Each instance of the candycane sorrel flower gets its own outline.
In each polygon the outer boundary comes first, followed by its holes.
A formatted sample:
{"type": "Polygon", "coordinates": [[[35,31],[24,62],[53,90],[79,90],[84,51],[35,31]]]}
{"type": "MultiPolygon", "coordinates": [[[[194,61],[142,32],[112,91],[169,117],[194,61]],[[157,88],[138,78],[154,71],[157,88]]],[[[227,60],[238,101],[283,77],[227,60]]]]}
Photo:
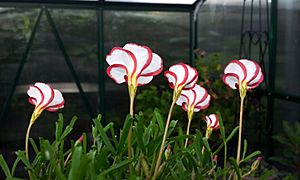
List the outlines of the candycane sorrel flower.
{"type": "Polygon", "coordinates": [[[214,114],[212,114],[208,116],[205,116],[205,121],[207,125],[207,130],[211,131],[215,131],[219,129],[220,128],[219,123],[218,116],[214,114]]]}
{"type": "Polygon", "coordinates": [[[240,96],[241,100],[240,111],[239,132],[238,144],[237,153],[237,163],[238,165],[240,161],[241,141],[242,135],[242,131],[243,107],[244,99],[246,96],[247,90],[255,88],[263,81],[264,77],[261,69],[259,65],[255,62],[251,60],[243,59],[239,60],[234,60],[229,63],[225,68],[223,78],[224,83],[233,89],[239,89],[240,96]]]}
{"type": "Polygon", "coordinates": [[[198,79],[198,73],[195,68],[193,68],[190,66],[186,64],[182,63],[178,63],[170,67],[168,71],[165,71],[164,76],[168,79],[169,85],[173,90],[174,88],[173,102],[175,98],[176,99],[175,102],[177,101],[178,97],[181,93],[182,90],[186,90],[191,89],[195,86],[196,82],[198,79]]]}
{"type": "MultiPolygon", "coordinates": [[[[182,106],[182,107],[188,114],[188,118],[187,135],[189,135],[190,124],[192,119],[193,115],[194,112],[198,112],[203,109],[206,109],[209,105],[211,97],[208,93],[206,89],[205,89],[199,85],[196,84],[193,89],[187,90],[182,90],[181,94],[178,99],[176,103],[178,105],[182,106]]],[[[187,146],[188,140],[187,138],[185,142],[185,147],[187,146]]]]}
{"type": "Polygon", "coordinates": [[[244,59],[240,59],[242,60],[234,60],[232,61],[225,67],[223,79],[224,83],[233,89],[239,89],[240,93],[240,96],[245,96],[248,89],[252,89],[255,88],[263,81],[264,77],[262,73],[262,71],[260,67],[256,62],[250,60],[244,59]]]}
{"type": "MultiPolygon", "coordinates": [[[[219,123],[218,116],[214,114],[210,114],[212,115],[207,116],[206,115],[204,119],[207,125],[205,136],[208,140],[209,139],[212,133],[212,131],[215,131],[219,129],[220,128],[219,123]]],[[[203,146],[202,150],[202,154],[203,154],[205,149],[203,146]]]]}
{"type": "Polygon", "coordinates": [[[141,86],[149,83],[153,78],[153,76],[157,75],[162,71],[163,67],[162,58],[161,60],[160,56],[152,52],[150,48],[132,43],[127,43],[123,48],[119,47],[115,47],[111,50],[110,54],[106,56],[106,60],[109,65],[106,71],[109,77],[111,77],[118,85],[125,82],[128,84],[129,94],[132,99],[136,95],[137,86],[141,86]]]}
{"type": "Polygon", "coordinates": [[[179,63],[170,67],[168,71],[164,71],[166,72],[164,74],[167,79],[171,88],[174,89],[173,94],[173,99],[169,112],[166,124],[163,138],[155,168],[154,174],[152,179],[156,179],[157,174],[160,166],[162,155],[165,144],[165,142],[170,121],[171,116],[174,106],[180,95],[182,91],[182,90],[193,89],[196,84],[196,82],[198,78],[198,73],[195,68],[183,63],[179,63]]]}
{"type": "Polygon", "coordinates": [[[54,89],[47,84],[39,82],[38,82],[33,85],[29,87],[27,93],[29,97],[28,102],[36,106],[32,114],[29,125],[27,129],[25,144],[26,155],[28,159],[28,141],[31,127],[44,110],[46,110],[52,112],[56,111],[64,107],[64,99],[60,91],[56,89],[54,89]]]}
{"type": "MultiPolygon", "coordinates": [[[[118,85],[125,82],[128,84],[128,88],[130,99],[130,114],[132,117],[134,113],[133,110],[134,99],[136,94],[137,87],[147,84],[153,79],[153,76],[157,75],[161,72],[163,68],[163,64],[162,60],[159,55],[152,52],[150,48],[136,44],[132,43],[127,43],[123,48],[119,47],[115,47],[111,50],[110,54],[106,56],[106,60],[109,65],[106,71],[109,77],[111,77],[118,85]]],[[[128,136],[128,156],[130,162],[131,160],[131,144],[132,128],[131,124],[128,136]]],[[[132,174],[133,168],[131,162],[129,165],[130,174],[132,174]]]]}

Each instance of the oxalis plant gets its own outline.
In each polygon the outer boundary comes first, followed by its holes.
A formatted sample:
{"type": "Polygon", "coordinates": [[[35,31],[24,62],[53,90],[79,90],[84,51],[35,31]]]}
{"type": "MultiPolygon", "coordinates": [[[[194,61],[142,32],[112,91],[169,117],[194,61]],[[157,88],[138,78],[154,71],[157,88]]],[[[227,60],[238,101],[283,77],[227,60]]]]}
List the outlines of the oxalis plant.
{"type": "Polygon", "coordinates": [[[21,161],[30,179],[136,179],[239,179],[253,175],[260,163],[260,157],[253,159],[261,153],[257,151],[247,155],[247,141],[244,140],[243,152],[241,152],[243,109],[243,103],[247,91],[256,87],[263,81],[263,75],[258,64],[250,60],[234,60],[227,65],[224,71],[223,80],[230,88],[239,89],[241,101],[240,118],[239,126],[231,132],[226,132],[220,113],[210,114],[203,119],[206,123],[205,133],[197,129],[194,134],[190,133],[190,127],[194,113],[208,108],[211,98],[207,90],[197,84],[198,74],[195,68],[183,63],[174,64],[164,74],[173,90],[173,95],[167,119],[163,120],[159,109],[155,109],[150,123],[145,124],[142,112],[134,113],[134,102],[138,87],[150,83],[155,75],[161,74],[163,67],[163,62],[161,57],[155,53],[148,47],[128,42],[124,47],[114,47],[105,59],[109,65],[106,72],[117,84],[127,83],[130,100],[129,112],[119,133],[116,133],[112,122],[104,126],[101,122],[101,114],[93,120],[91,145],[87,144],[89,140],[84,132],[77,141],[66,142],[66,138],[72,130],[76,117],[71,120],[70,124],[64,127],[63,115],[59,114],[56,124],[55,139],[52,143],[46,139],[40,138],[38,143],[29,137],[31,128],[44,110],[52,112],[64,107],[64,98],[60,91],[55,89],[44,83],[37,82],[26,91],[29,96],[29,102],[35,106],[27,131],[25,141],[25,151],[17,151],[15,164],[10,168],[0,154],[0,165],[7,179],[15,179],[15,169],[21,161]],[[176,104],[182,107],[187,113],[187,130],[176,126],[178,120],[172,120],[172,111],[176,104]],[[227,144],[234,136],[237,131],[239,132],[236,158],[227,156],[227,144]],[[210,138],[212,134],[220,134],[220,142],[211,142],[210,138]],[[35,154],[34,158],[28,156],[29,141],[35,154]],[[219,162],[219,157],[223,158],[223,162],[219,162]],[[71,144],[69,149],[65,144],[71,144]]]}

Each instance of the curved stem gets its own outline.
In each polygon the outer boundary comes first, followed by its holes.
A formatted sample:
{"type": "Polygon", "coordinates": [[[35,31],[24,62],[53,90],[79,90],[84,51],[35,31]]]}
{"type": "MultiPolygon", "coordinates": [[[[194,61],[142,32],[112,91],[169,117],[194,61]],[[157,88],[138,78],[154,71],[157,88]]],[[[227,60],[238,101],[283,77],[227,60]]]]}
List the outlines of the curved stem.
{"type": "MultiPolygon", "coordinates": [[[[133,167],[131,162],[132,160],[132,125],[131,123],[130,128],[128,134],[128,158],[130,162],[129,165],[129,170],[131,176],[133,173],[133,167]]],[[[134,112],[134,101],[135,95],[130,95],[130,114],[133,118],[134,112]]]]}
{"type": "Polygon", "coordinates": [[[226,168],[227,162],[227,143],[225,139],[224,144],[224,171],[225,171],[223,176],[223,180],[226,180],[226,173],[227,175],[226,171],[227,167],[226,168]]]}
{"type": "MultiPolygon", "coordinates": [[[[168,130],[171,117],[174,106],[177,100],[178,99],[176,94],[174,94],[173,102],[172,102],[169,112],[165,128],[164,133],[163,139],[161,145],[158,158],[156,162],[156,164],[154,174],[152,178],[152,180],[155,180],[158,172],[159,167],[160,167],[162,155],[163,152],[168,130]]],[[[176,93],[175,90],[174,93],[176,93]]]]}
{"type": "MultiPolygon", "coordinates": [[[[28,144],[30,132],[31,128],[34,123],[33,116],[32,116],[30,120],[30,122],[27,129],[25,140],[25,153],[26,157],[28,160],[29,161],[30,161],[29,158],[28,144]]],[[[28,171],[29,179],[31,179],[31,174],[29,169],[28,171]]]]}
{"type": "MultiPolygon", "coordinates": [[[[190,126],[192,118],[189,118],[188,121],[187,131],[186,135],[189,135],[190,126]]],[[[188,138],[186,138],[185,145],[185,149],[187,146],[188,142],[188,138]]]]}
{"type": "Polygon", "coordinates": [[[33,124],[33,122],[31,119],[27,129],[25,141],[25,147],[26,157],[29,161],[29,159],[28,144],[30,131],[33,124]]]}
{"type": "Polygon", "coordinates": [[[242,135],[243,119],[243,110],[244,98],[246,97],[242,96],[241,97],[240,112],[239,127],[239,132],[238,143],[237,156],[236,158],[238,166],[240,162],[241,143],[242,135]]]}

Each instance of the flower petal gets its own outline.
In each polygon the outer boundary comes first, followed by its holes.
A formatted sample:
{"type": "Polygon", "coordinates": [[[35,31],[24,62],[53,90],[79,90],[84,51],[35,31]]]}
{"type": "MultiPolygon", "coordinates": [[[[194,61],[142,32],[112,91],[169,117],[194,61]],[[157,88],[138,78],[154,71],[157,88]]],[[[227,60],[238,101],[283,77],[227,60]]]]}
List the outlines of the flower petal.
{"type": "Polygon", "coordinates": [[[136,60],[137,62],[136,58],[133,53],[127,50],[123,49],[119,47],[116,47],[112,49],[109,55],[106,56],[106,60],[109,65],[114,65],[118,64],[123,66],[126,67],[128,73],[132,73],[136,71],[136,60]]]}
{"type": "Polygon", "coordinates": [[[64,104],[65,102],[61,92],[59,90],[55,89],[54,90],[54,97],[50,104],[47,105],[46,110],[51,111],[55,111],[59,109],[64,107],[64,104]]]}
{"type": "Polygon", "coordinates": [[[142,71],[141,75],[146,76],[150,75],[153,76],[158,74],[161,73],[161,72],[163,68],[163,62],[160,56],[154,53],[152,53],[152,59],[149,65],[142,71]]]}
{"type": "Polygon", "coordinates": [[[190,100],[189,102],[189,97],[187,95],[183,94],[181,94],[176,102],[176,104],[183,107],[183,105],[185,105],[189,104],[190,100]]]}
{"type": "Polygon", "coordinates": [[[152,53],[151,49],[146,46],[142,46],[137,44],[132,43],[128,43],[122,48],[131,52],[132,52],[136,59],[136,73],[139,74],[141,73],[143,69],[149,65],[152,59],[152,53]]]}
{"type": "Polygon", "coordinates": [[[224,70],[224,74],[228,74],[228,73],[232,74],[236,74],[238,78],[239,81],[243,81],[246,77],[246,72],[247,74],[245,66],[240,62],[238,60],[234,60],[229,63],[228,64],[225,68],[224,70]]]}
{"type": "Polygon", "coordinates": [[[138,79],[138,86],[141,86],[147,84],[151,82],[153,78],[153,76],[139,76],[138,79]]]}
{"type": "Polygon", "coordinates": [[[181,63],[173,65],[169,68],[169,71],[173,72],[175,74],[176,78],[176,82],[174,83],[175,87],[176,85],[177,87],[185,84],[188,77],[188,73],[189,73],[187,68],[185,64],[181,63]]]}
{"type": "Polygon", "coordinates": [[[116,64],[109,66],[106,71],[107,75],[111,78],[118,84],[119,84],[123,83],[127,81],[127,74],[128,76],[127,68],[124,66],[120,64],[116,64]]]}
{"type": "Polygon", "coordinates": [[[44,98],[43,99],[39,105],[37,105],[41,108],[44,108],[48,106],[52,101],[54,97],[54,91],[48,84],[37,82],[39,83],[35,83],[35,85],[33,86],[35,86],[40,89],[40,90],[42,93],[44,98]]]}
{"type": "Polygon", "coordinates": [[[183,89],[191,89],[195,87],[193,86],[195,86],[198,79],[198,73],[196,69],[188,65],[186,65],[188,70],[188,76],[186,82],[186,84],[183,89]]]}
{"type": "Polygon", "coordinates": [[[211,97],[209,94],[205,99],[197,104],[196,104],[195,108],[202,110],[202,109],[206,109],[208,106],[209,108],[211,97]]]}
{"type": "Polygon", "coordinates": [[[261,71],[260,71],[256,77],[250,82],[249,81],[248,88],[248,89],[252,89],[257,87],[262,81],[263,83],[264,77],[261,71]]]}
{"type": "Polygon", "coordinates": [[[28,101],[33,105],[39,106],[38,105],[42,102],[44,98],[42,93],[40,89],[38,87],[34,86],[29,86],[29,88],[27,92],[27,93],[29,97],[28,101]]]}
{"type": "Polygon", "coordinates": [[[224,74],[222,78],[224,83],[228,86],[233,89],[237,89],[239,81],[239,77],[235,74],[231,73],[227,73],[229,74],[224,74]]]}
{"type": "Polygon", "coordinates": [[[259,66],[253,61],[245,59],[240,59],[242,60],[239,60],[244,66],[246,69],[246,73],[247,71],[245,81],[248,83],[250,81],[258,74],[259,70],[259,66]]]}
{"type": "Polygon", "coordinates": [[[167,79],[169,83],[169,85],[173,90],[175,87],[175,85],[177,81],[177,77],[175,73],[171,71],[166,71],[165,70],[164,75],[167,79]]]}

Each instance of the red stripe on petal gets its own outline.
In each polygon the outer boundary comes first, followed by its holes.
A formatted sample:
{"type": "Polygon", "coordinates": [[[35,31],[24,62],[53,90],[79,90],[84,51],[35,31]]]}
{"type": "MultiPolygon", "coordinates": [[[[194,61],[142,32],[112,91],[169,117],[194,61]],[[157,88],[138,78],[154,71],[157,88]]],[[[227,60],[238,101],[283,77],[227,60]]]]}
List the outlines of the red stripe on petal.
{"type": "Polygon", "coordinates": [[[177,76],[174,72],[170,71],[166,71],[165,70],[164,75],[167,79],[169,83],[170,88],[174,89],[175,87],[175,85],[177,81],[177,76]],[[174,78],[174,82],[169,81],[169,77],[167,76],[170,76],[174,78]]]}
{"type": "Polygon", "coordinates": [[[188,65],[183,63],[180,63],[176,65],[179,65],[183,67],[185,72],[184,73],[184,77],[182,81],[183,82],[178,83],[178,87],[184,85],[188,83],[186,82],[188,78],[188,72],[189,74],[188,69],[187,65],[188,67],[188,65]]]}
{"type": "Polygon", "coordinates": [[[248,86],[248,89],[253,89],[259,86],[262,81],[263,83],[264,77],[262,73],[261,76],[258,82],[255,83],[250,86],[248,86]]]}
{"type": "MultiPolygon", "coordinates": [[[[54,97],[54,91],[52,87],[47,84],[43,83],[45,85],[49,87],[51,91],[50,97],[48,101],[40,108],[42,109],[44,109],[53,101],[54,97]]],[[[44,93],[46,92],[41,92],[45,95],[44,96],[46,95],[44,93]]]]}
{"type": "MultiPolygon", "coordinates": [[[[159,58],[160,64],[159,62],[159,67],[156,71],[145,73],[141,73],[141,75],[146,76],[153,76],[157,75],[161,73],[163,69],[163,63],[162,59],[159,55],[155,54],[154,56],[153,54],[153,57],[156,56],[159,58]]],[[[147,69],[148,68],[151,63],[150,63],[147,68],[144,69],[147,69]]],[[[152,61],[154,61],[153,58],[152,61]]]]}
{"type": "Polygon", "coordinates": [[[240,78],[237,78],[241,81],[245,80],[247,76],[247,71],[244,65],[238,60],[232,60],[232,61],[228,63],[225,67],[224,73],[227,69],[228,71],[228,67],[232,64],[235,64],[239,66],[241,68],[243,75],[243,77],[239,77],[240,76],[236,73],[239,73],[233,70],[229,72],[225,73],[226,74],[230,74],[228,73],[233,74],[235,74],[240,78]]]}
{"type": "Polygon", "coordinates": [[[36,103],[36,108],[38,108],[42,103],[43,105],[44,99],[44,95],[39,87],[38,87],[34,85],[35,86],[31,86],[35,88],[39,91],[39,92],[41,96],[41,102],[37,104],[36,103]]]}
{"type": "MultiPolygon", "coordinates": [[[[133,74],[135,71],[136,73],[137,65],[137,61],[135,56],[131,51],[124,49],[120,47],[114,47],[106,57],[107,62],[108,61],[108,57],[111,56],[112,56],[113,52],[117,50],[123,51],[124,52],[128,54],[126,55],[129,55],[133,63],[133,67],[132,72],[129,73],[133,74]]],[[[129,70],[127,66],[126,68],[128,71],[129,72],[129,70]]],[[[121,65],[125,66],[126,65],[120,64],[121,65]]]]}
{"type": "Polygon", "coordinates": [[[106,70],[107,75],[111,78],[118,84],[120,84],[120,81],[114,77],[111,73],[112,69],[116,68],[120,68],[124,70],[126,72],[126,76],[123,77],[125,82],[128,82],[128,70],[126,66],[119,64],[116,64],[109,66],[106,70]]]}
{"type": "Polygon", "coordinates": [[[226,73],[228,74],[224,74],[222,77],[223,82],[229,87],[233,89],[236,89],[238,85],[238,83],[240,80],[239,81],[239,76],[237,74],[231,73],[226,73]],[[227,79],[226,78],[228,77],[231,76],[237,79],[237,83],[236,81],[235,86],[231,86],[227,79]]]}

